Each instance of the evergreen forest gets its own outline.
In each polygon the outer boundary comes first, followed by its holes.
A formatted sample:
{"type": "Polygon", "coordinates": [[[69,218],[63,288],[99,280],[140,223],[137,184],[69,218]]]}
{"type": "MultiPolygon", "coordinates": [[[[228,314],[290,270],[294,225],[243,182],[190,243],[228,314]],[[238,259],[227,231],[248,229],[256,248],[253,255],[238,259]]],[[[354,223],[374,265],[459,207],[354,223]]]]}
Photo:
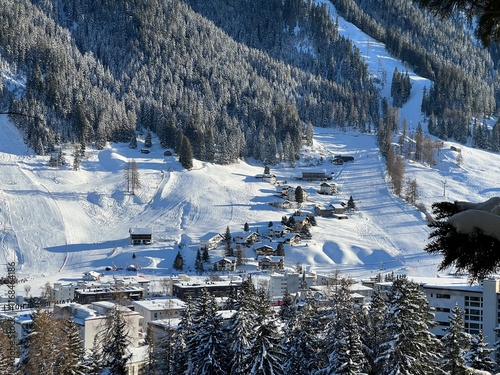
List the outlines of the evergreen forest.
{"type": "MultiPolygon", "coordinates": [[[[360,50],[339,34],[337,21],[329,14],[325,3],[295,0],[216,0],[208,2],[193,0],[102,0],[4,0],[0,5],[0,68],[24,78],[22,90],[11,88],[0,75],[0,112],[12,114],[11,118],[24,133],[26,143],[41,155],[51,153],[61,142],[75,142],[84,150],[87,143],[102,149],[108,141],[130,142],[136,131],[156,132],[163,147],[178,149],[188,141],[194,158],[224,164],[251,157],[270,165],[283,161],[292,163],[298,158],[306,125],[373,131],[384,121],[378,89],[385,84],[384,75],[370,76],[360,50]]],[[[333,4],[341,15],[376,39],[385,43],[391,52],[419,74],[435,82],[425,93],[421,109],[429,118],[429,130],[444,139],[451,138],[463,143],[472,137],[470,118],[481,119],[496,113],[499,100],[495,45],[483,48],[473,41],[463,19],[440,20],[409,2],[402,0],[367,1],[359,0],[333,0],[333,4]]],[[[472,129],[480,135],[474,142],[476,146],[497,151],[500,147],[499,126],[489,130],[480,120],[472,129]]],[[[393,72],[400,87],[391,88],[394,107],[402,106],[410,91],[406,72],[393,72]]]]}

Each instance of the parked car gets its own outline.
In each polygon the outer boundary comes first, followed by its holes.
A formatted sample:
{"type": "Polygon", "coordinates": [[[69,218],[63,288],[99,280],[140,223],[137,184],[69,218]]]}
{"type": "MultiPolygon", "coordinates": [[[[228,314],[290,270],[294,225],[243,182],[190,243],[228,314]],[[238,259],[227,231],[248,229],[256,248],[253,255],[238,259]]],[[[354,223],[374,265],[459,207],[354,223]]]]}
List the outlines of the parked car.
{"type": "Polygon", "coordinates": [[[146,149],[141,149],[141,153],[144,154],[149,154],[150,152],[150,150],[146,149]]]}

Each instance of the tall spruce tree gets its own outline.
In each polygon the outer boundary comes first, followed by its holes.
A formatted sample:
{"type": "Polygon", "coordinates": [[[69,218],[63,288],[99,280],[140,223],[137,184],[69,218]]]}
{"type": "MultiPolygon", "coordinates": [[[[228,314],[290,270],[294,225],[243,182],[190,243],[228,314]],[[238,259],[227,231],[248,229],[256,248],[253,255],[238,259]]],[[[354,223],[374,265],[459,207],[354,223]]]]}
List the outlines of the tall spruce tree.
{"type": "Polygon", "coordinates": [[[471,340],[471,335],[465,332],[464,319],[464,311],[456,304],[451,313],[449,320],[449,326],[444,329],[445,333],[441,340],[443,344],[443,348],[442,369],[447,373],[459,375],[465,375],[469,373],[466,364],[465,354],[468,353],[471,340]]]}
{"type": "Polygon", "coordinates": [[[128,333],[127,322],[125,318],[125,314],[121,306],[116,305],[108,311],[108,313],[105,324],[100,333],[102,348],[104,368],[114,375],[127,375],[128,373],[127,363],[130,359],[132,355],[129,350],[130,341],[128,337],[128,333]]]}
{"type": "Polygon", "coordinates": [[[428,374],[441,374],[440,364],[441,343],[430,330],[435,324],[429,303],[418,284],[410,281],[405,277],[399,277],[393,283],[388,297],[387,336],[381,346],[381,352],[376,362],[380,364],[380,375],[388,375],[405,374],[409,375],[428,374]]]}
{"type": "Polygon", "coordinates": [[[250,361],[250,349],[253,336],[253,327],[256,307],[257,303],[256,296],[256,292],[251,279],[243,282],[241,291],[237,298],[237,302],[239,306],[233,318],[230,326],[229,349],[230,357],[228,374],[233,375],[246,375],[248,366],[250,361]]]}
{"type": "Polygon", "coordinates": [[[308,290],[304,303],[301,308],[293,314],[286,324],[284,334],[283,345],[285,352],[284,370],[286,374],[312,374],[316,372],[318,368],[318,356],[321,345],[321,338],[325,321],[317,301],[312,293],[308,290]]]}
{"type": "Polygon", "coordinates": [[[194,305],[192,323],[192,332],[188,337],[186,349],[188,357],[188,373],[194,375],[222,375],[226,374],[227,362],[227,347],[224,339],[225,335],[222,326],[222,318],[218,313],[215,297],[205,289],[203,289],[199,298],[195,301],[194,305]]]}
{"type": "Polygon", "coordinates": [[[259,289],[257,292],[258,303],[253,328],[254,336],[250,346],[250,361],[247,368],[247,374],[258,375],[280,375],[284,374],[283,361],[284,355],[283,348],[281,344],[281,332],[279,326],[278,317],[271,308],[271,303],[267,292],[263,289],[259,289]]]}
{"type": "Polygon", "coordinates": [[[387,333],[386,320],[388,312],[385,300],[384,293],[381,289],[377,288],[374,292],[367,310],[364,310],[361,316],[362,322],[361,326],[362,332],[361,336],[363,344],[363,348],[365,355],[365,362],[364,371],[370,375],[376,375],[381,373],[381,363],[377,361],[381,353],[381,345],[386,341],[387,333]]]}
{"type": "Polygon", "coordinates": [[[483,331],[480,331],[478,335],[473,335],[470,344],[469,352],[465,356],[466,360],[466,364],[470,367],[476,370],[486,371],[494,373],[497,367],[497,364],[495,360],[493,360],[491,356],[495,349],[489,348],[487,343],[485,343],[483,331]]]}

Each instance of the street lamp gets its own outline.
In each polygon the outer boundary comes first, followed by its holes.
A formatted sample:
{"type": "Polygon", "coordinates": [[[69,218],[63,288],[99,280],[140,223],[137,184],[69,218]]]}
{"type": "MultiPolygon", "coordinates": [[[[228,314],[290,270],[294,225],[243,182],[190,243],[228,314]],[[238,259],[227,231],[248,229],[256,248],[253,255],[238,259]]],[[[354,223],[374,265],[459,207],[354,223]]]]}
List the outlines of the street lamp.
{"type": "Polygon", "coordinates": [[[447,181],[445,180],[442,181],[443,185],[443,196],[446,196],[446,187],[447,181]]]}

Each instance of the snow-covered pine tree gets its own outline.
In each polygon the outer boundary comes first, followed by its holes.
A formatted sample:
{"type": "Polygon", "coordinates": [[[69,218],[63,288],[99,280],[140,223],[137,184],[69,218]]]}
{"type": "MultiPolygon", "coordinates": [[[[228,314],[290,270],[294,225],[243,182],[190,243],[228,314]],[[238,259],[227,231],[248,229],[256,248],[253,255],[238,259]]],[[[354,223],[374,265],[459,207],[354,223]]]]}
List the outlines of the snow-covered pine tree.
{"type": "Polygon", "coordinates": [[[193,319],[193,301],[189,296],[186,301],[186,308],[183,313],[174,335],[174,350],[173,355],[175,359],[173,365],[173,374],[184,374],[187,369],[188,363],[188,356],[186,347],[188,338],[192,333],[193,319]]]}
{"type": "Polygon", "coordinates": [[[204,267],[202,258],[201,254],[200,249],[198,249],[196,255],[195,263],[194,267],[198,275],[201,275],[204,271],[204,267]]]}
{"type": "Polygon", "coordinates": [[[110,309],[104,326],[101,332],[101,338],[104,367],[113,375],[128,375],[127,363],[131,357],[131,354],[128,349],[129,344],[127,324],[124,314],[120,306],[116,305],[110,309]]]}
{"type": "Polygon", "coordinates": [[[148,128],[146,135],[144,145],[147,148],[151,148],[152,146],[152,134],[150,130],[148,128]]]}
{"type": "Polygon", "coordinates": [[[227,363],[227,348],[226,343],[223,338],[225,337],[222,327],[222,318],[218,313],[217,305],[214,296],[205,289],[203,289],[200,296],[194,303],[192,326],[192,331],[188,338],[187,342],[188,368],[187,373],[191,375],[222,375],[226,373],[227,363]]]}
{"type": "Polygon", "coordinates": [[[340,282],[333,295],[333,305],[331,311],[332,318],[327,327],[328,330],[323,343],[321,367],[317,373],[319,375],[347,374],[351,375],[360,374],[364,361],[364,357],[360,335],[360,329],[358,325],[354,303],[351,295],[350,288],[351,282],[347,279],[341,279],[340,282]]]}
{"type": "Polygon", "coordinates": [[[84,363],[84,354],[83,343],[81,339],[78,327],[71,317],[65,316],[60,320],[61,328],[61,335],[60,340],[61,350],[57,353],[56,370],[57,374],[72,375],[87,375],[87,369],[84,363]]]}
{"type": "Polygon", "coordinates": [[[83,364],[86,370],[86,375],[101,375],[104,370],[103,358],[102,353],[102,348],[100,344],[100,338],[98,334],[94,338],[93,345],[89,352],[86,355],[84,359],[83,364]]]}
{"type": "Polygon", "coordinates": [[[381,353],[375,362],[380,364],[380,375],[389,375],[404,374],[408,375],[441,374],[440,363],[441,342],[430,332],[430,328],[435,325],[433,313],[424,293],[420,289],[419,285],[402,276],[397,278],[393,283],[388,297],[387,336],[385,341],[381,346],[381,353]]]}
{"type": "Polygon", "coordinates": [[[281,319],[285,322],[286,322],[291,319],[296,315],[297,311],[297,309],[292,297],[287,287],[284,294],[283,295],[283,302],[280,308],[279,314],[281,319]]]}
{"type": "Polygon", "coordinates": [[[366,361],[365,360],[364,372],[371,375],[376,375],[380,373],[379,364],[375,361],[379,357],[381,344],[386,340],[386,326],[387,308],[383,290],[376,288],[372,296],[371,301],[367,310],[363,310],[361,317],[362,322],[360,325],[362,333],[361,335],[365,357],[366,361]]]}
{"type": "Polygon", "coordinates": [[[497,367],[497,363],[492,359],[491,355],[495,350],[487,347],[489,346],[484,342],[484,336],[483,331],[480,331],[478,335],[473,335],[472,338],[469,351],[465,356],[466,360],[466,364],[470,367],[476,370],[488,371],[489,372],[494,373],[497,367]]]}
{"type": "Polygon", "coordinates": [[[238,309],[233,317],[231,325],[229,329],[231,333],[228,344],[230,357],[229,366],[229,375],[245,375],[249,360],[249,350],[253,335],[252,331],[255,313],[256,299],[256,292],[251,279],[243,282],[241,291],[237,299],[238,309]]]}
{"type": "Polygon", "coordinates": [[[308,292],[305,302],[299,311],[295,311],[287,322],[285,328],[283,341],[282,341],[285,353],[284,370],[285,374],[295,375],[306,374],[313,374],[317,369],[317,359],[320,343],[319,338],[320,334],[323,330],[322,317],[318,304],[312,293],[308,292]]]}
{"type": "Polygon", "coordinates": [[[281,342],[281,333],[277,315],[272,311],[269,297],[264,289],[260,288],[257,292],[258,303],[253,327],[254,337],[250,347],[250,360],[246,374],[251,375],[280,375],[284,374],[283,362],[284,354],[281,342]]]}
{"type": "Polygon", "coordinates": [[[443,348],[442,369],[447,373],[459,375],[464,375],[469,372],[465,363],[465,354],[468,353],[471,340],[471,335],[464,331],[464,311],[457,305],[455,305],[451,312],[449,320],[449,326],[443,330],[445,333],[441,340],[443,344],[443,348]]]}

